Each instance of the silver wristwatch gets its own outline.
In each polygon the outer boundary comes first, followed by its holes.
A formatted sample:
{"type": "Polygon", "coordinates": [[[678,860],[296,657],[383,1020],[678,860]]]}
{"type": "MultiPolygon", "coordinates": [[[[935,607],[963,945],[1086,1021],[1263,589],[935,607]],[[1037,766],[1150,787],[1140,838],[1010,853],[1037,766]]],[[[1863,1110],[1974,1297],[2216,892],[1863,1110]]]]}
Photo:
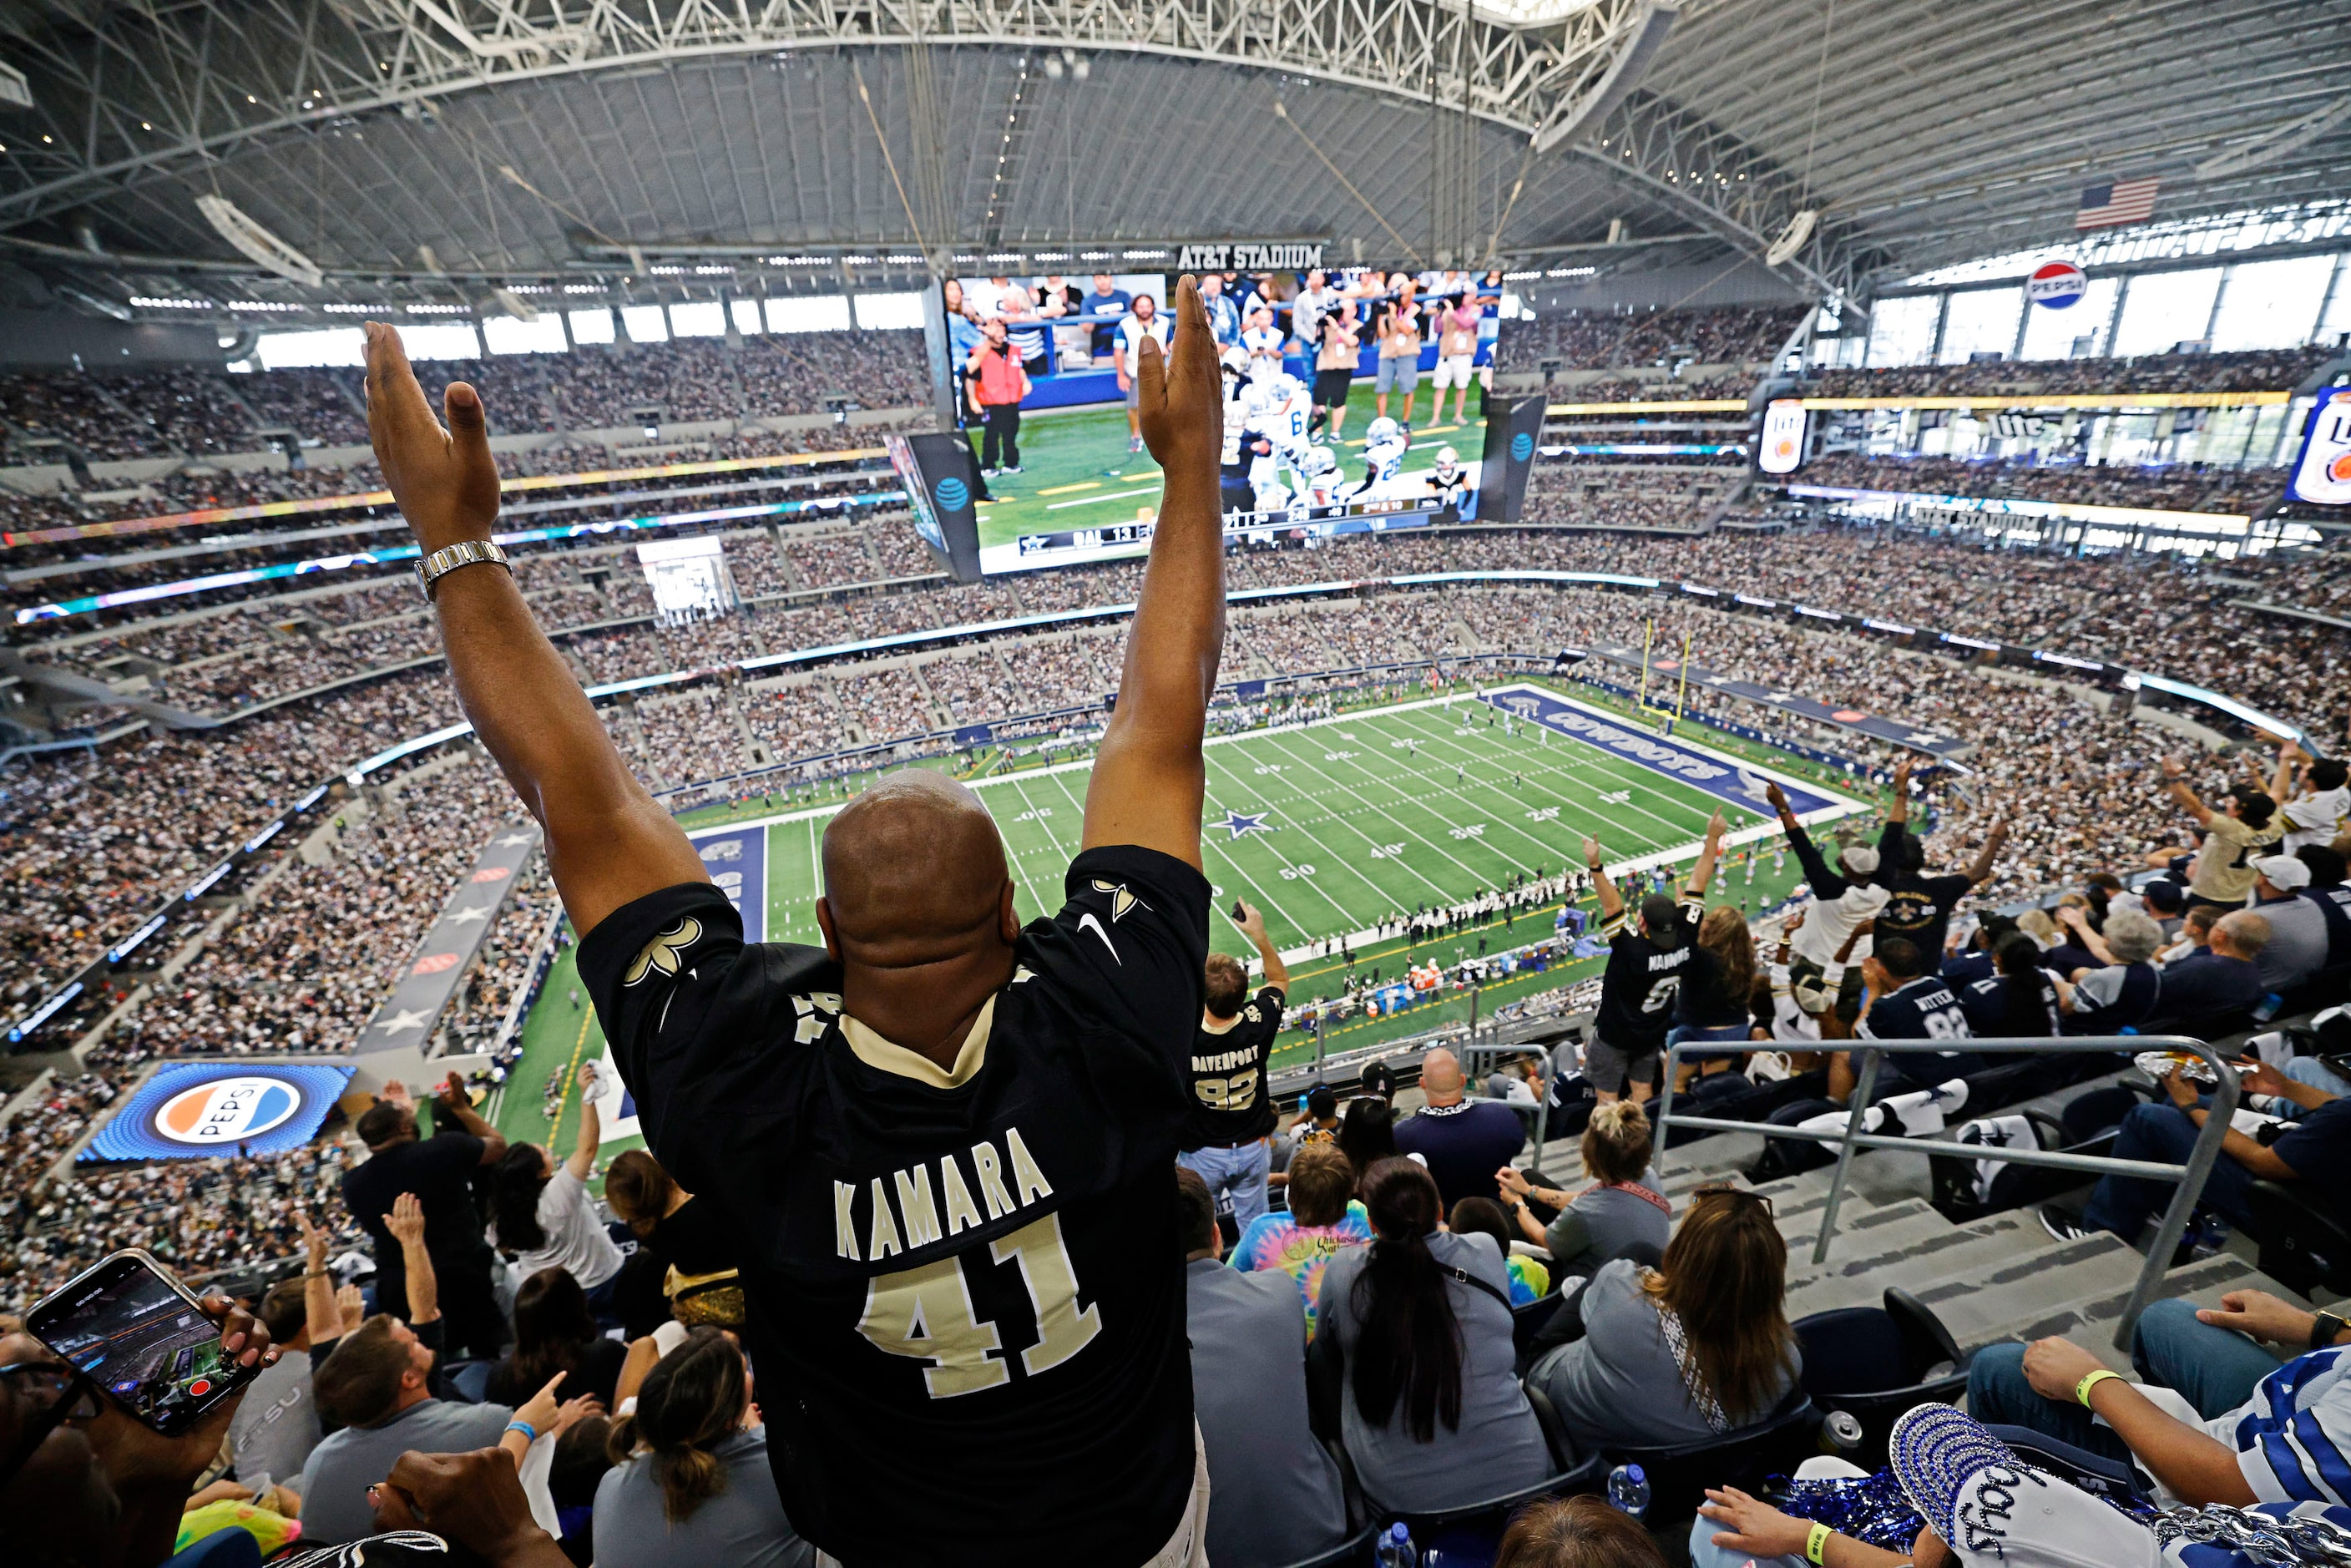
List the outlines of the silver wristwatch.
{"type": "Polygon", "coordinates": [[[487,541],[466,540],[434,551],[419,559],[415,569],[420,589],[429,602],[434,599],[434,586],[441,577],[464,566],[485,563],[496,564],[507,570],[512,576],[513,570],[507,554],[496,544],[487,541]]]}

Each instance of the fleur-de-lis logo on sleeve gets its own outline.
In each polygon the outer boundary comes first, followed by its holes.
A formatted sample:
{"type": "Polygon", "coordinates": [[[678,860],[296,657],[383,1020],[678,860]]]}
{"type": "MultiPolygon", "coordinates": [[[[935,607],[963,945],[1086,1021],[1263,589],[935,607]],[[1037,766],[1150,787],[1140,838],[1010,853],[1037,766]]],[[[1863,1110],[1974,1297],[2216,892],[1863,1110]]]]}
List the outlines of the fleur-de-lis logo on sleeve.
{"type": "Polygon", "coordinates": [[[624,976],[623,986],[634,987],[654,973],[666,977],[675,975],[681,968],[683,954],[700,938],[703,929],[698,920],[686,915],[672,927],[659,935],[638,954],[624,976]]]}

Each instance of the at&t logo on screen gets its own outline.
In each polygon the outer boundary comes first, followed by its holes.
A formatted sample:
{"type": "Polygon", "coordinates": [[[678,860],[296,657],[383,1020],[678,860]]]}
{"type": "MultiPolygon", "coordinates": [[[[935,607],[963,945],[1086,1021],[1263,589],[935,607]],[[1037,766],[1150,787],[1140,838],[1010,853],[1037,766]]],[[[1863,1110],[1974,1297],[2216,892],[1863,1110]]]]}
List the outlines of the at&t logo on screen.
{"type": "Polygon", "coordinates": [[[959,477],[949,476],[940,481],[935,492],[935,499],[940,507],[947,511],[956,511],[965,507],[969,498],[969,490],[959,477]]]}
{"type": "Polygon", "coordinates": [[[300,1107],[301,1096],[293,1086],[279,1079],[255,1075],[219,1079],[184,1090],[168,1099],[155,1114],[154,1131],[165,1139],[184,1145],[200,1145],[234,1143],[266,1133],[289,1120],[300,1107]]]}
{"type": "Polygon", "coordinates": [[[1534,444],[1532,437],[1522,430],[1512,436],[1510,448],[1511,457],[1516,461],[1524,462],[1532,455],[1534,444]]]}

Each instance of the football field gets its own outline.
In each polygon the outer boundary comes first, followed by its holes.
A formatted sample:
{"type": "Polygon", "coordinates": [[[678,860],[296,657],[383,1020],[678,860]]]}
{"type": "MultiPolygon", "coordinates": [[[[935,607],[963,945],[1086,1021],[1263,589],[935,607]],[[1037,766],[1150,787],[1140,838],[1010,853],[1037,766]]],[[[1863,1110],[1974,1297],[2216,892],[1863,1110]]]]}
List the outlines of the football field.
{"type": "MultiPolygon", "coordinates": [[[[1376,964],[1393,979],[1407,956],[1448,961],[1548,936],[1556,906],[1416,944],[1375,934],[1394,917],[1581,866],[1584,838],[1596,837],[1620,888],[1653,866],[1687,873],[1712,810],[1724,809],[1738,871],[1719,877],[1717,898],[1761,909],[1784,896],[1795,869],[1745,856],[1745,845],[1775,850],[1779,831],[1760,794],[1765,776],[1779,778],[1807,821],[1826,821],[1861,810],[1859,802],[1797,772],[1773,770],[1682,737],[1663,737],[1542,684],[1527,682],[1209,739],[1203,862],[1215,892],[1211,946],[1247,957],[1252,951],[1227,914],[1235,896],[1264,909],[1270,935],[1293,969],[1292,1000],[1336,994],[1347,970],[1322,944],[1347,936],[1364,973],[1376,964]]],[[[820,840],[839,802],[767,812],[752,801],[727,821],[688,824],[707,869],[741,911],[751,940],[815,943],[820,840]]],[[[1061,906],[1062,873],[1078,848],[1090,759],[970,780],[1003,831],[1024,922],[1061,906]]],[[[567,949],[526,1027],[526,1054],[492,1114],[509,1137],[562,1137],[570,1071],[605,1055],[599,1027],[578,992],[567,949]],[[559,1080],[553,1125],[538,1097],[548,1080],[559,1080]]],[[[1350,1023],[1332,1051],[1438,1026],[1451,1016],[1426,1007],[1375,1024],[1350,1023]]],[[[1595,959],[1513,983],[1510,996],[1582,976],[1595,959]]],[[[1276,1061],[1311,1057],[1311,1041],[1290,1034],[1276,1061]]]]}
{"type": "MultiPolygon", "coordinates": [[[[982,547],[1014,543],[1021,533],[1109,526],[1156,516],[1162,475],[1147,450],[1130,453],[1123,404],[1053,411],[1024,416],[1020,435],[1021,474],[997,476],[987,482],[995,500],[978,504],[979,535],[982,547]]],[[[1415,402],[1414,435],[1402,472],[1411,474],[1433,469],[1437,447],[1451,444],[1464,462],[1477,462],[1482,449],[1484,423],[1474,390],[1469,400],[1468,422],[1458,424],[1434,417],[1428,377],[1424,376],[1415,402]]],[[[1351,392],[1342,440],[1331,447],[1343,475],[1361,479],[1364,433],[1375,414],[1374,395],[1367,380],[1358,380],[1351,392]]],[[[1390,414],[1402,418],[1403,395],[1391,393],[1390,414]]],[[[977,452],[981,434],[975,428],[971,434],[977,452]]]]}

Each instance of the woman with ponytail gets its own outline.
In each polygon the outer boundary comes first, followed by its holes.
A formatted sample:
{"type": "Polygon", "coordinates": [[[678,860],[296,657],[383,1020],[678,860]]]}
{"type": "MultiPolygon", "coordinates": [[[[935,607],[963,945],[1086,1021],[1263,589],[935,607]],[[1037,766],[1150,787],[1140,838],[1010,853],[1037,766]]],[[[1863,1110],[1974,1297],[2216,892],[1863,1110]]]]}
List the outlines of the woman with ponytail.
{"type": "Polygon", "coordinates": [[[813,1568],[815,1549],[800,1538],[782,1511],[770,1470],[764,1427],[758,1423],[747,1360],[732,1335],[707,1326],[695,1329],[647,1375],[635,1397],[635,1408],[612,1424],[608,1450],[615,1464],[598,1485],[592,1519],[597,1568],[664,1568],[675,1564],[756,1568],[813,1568]]]}
{"type": "Polygon", "coordinates": [[[1428,1171],[1407,1158],[1387,1158],[1372,1165],[1361,1186],[1374,1241],[1336,1254],[1322,1274],[1314,1354],[1338,1356],[1343,1382],[1342,1437],[1367,1495],[1384,1510],[1422,1511],[1449,1508],[1536,1484],[1552,1469],[1541,1430],[1514,1375],[1509,1273],[1492,1238],[1440,1231],[1441,1197],[1428,1171]]]}

